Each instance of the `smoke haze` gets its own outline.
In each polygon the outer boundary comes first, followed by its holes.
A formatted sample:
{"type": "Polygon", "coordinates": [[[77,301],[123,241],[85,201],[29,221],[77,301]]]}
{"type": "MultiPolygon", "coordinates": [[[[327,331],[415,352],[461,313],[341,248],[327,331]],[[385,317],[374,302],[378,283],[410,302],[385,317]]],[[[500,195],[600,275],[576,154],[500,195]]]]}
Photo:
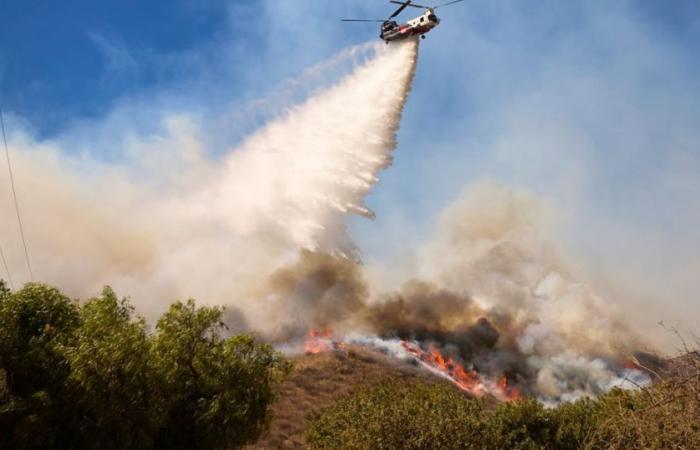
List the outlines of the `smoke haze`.
{"type": "MultiPolygon", "coordinates": [[[[532,195],[487,182],[467,187],[460,198],[443,212],[427,245],[404,245],[413,258],[377,272],[360,265],[360,253],[346,231],[347,215],[374,217],[364,200],[378,180],[379,172],[391,164],[397,133],[416,69],[418,42],[413,40],[395,45],[364,45],[341,54],[333,60],[351,64],[351,73],[278,116],[235,148],[214,159],[203,152],[205,138],[193,119],[185,116],[168,117],[163,135],[129,136],[124,153],[130,156],[124,166],[97,163],[88,157],[68,157],[58,143],[39,143],[20,133],[11,138],[11,149],[23,187],[21,198],[34,265],[39,278],[82,298],[96,293],[105,283],[132,297],[141,313],[152,319],[176,298],[194,297],[205,303],[228,305],[227,318],[235,328],[251,329],[276,342],[298,341],[313,327],[331,328],[340,335],[415,340],[433,343],[492,377],[505,375],[545,401],[556,402],[603,391],[624,382],[621,356],[644,346],[618,318],[616,310],[571,272],[552,239],[554,212],[532,195]]],[[[23,272],[22,252],[5,246],[12,273],[23,272]]],[[[0,217],[0,236],[14,236],[16,224],[11,214],[0,217]]],[[[10,199],[3,197],[0,210],[12,211],[10,199]]]]}
{"type": "Polygon", "coordinates": [[[430,244],[417,251],[417,264],[412,276],[395,288],[385,285],[369,287],[371,276],[357,263],[323,254],[304,252],[297,262],[273,275],[268,300],[277,304],[288,302],[283,315],[283,326],[277,329],[274,338],[283,341],[299,339],[310,329],[332,329],[339,339],[374,346],[397,356],[405,356],[394,340],[413,341],[437,348],[446,356],[464,362],[484,376],[494,380],[505,376],[526,393],[538,396],[544,402],[555,403],[604,392],[615,386],[632,386],[650,381],[642,372],[628,369],[625,364],[647,345],[629,329],[616,310],[588,286],[576,280],[557,255],[556,247],[547,238],[549,212],[533,196],[491,183],[481,183],[466,188],[459,200],[444,212],[430,244]]]}
{"type": "MultiPolygon", "coordinates": [[[[373,217],[363,199],[377,180],[378,173],[390,164],[402,112],[415,71],[418,43],[412,40],[399,45],[367,44],[342,52],[326,66],[350,65],[352,71],[338,82],[295,106],[216,160],[203,153],[204,138],[194,121],[184,115],[166,118],[162,135],[127,136],[123,153],[128,156],[125,166],[102,164],[85,157],[72,157],[56,142],[35,142],[25,134],[15,132],[10,139],[34,266],[41,280],[58,285],[77,297],[92,295],[105,283],[132,296],[142,312],[152,317],[175,298],[195,297],[209,303],[226,304],[235,300],[253,309],[246,301],[273,271],[301,249],[316,250],[355,259],[359,254],[345,231],[344,218],[348,213],[373,217]]],[[[26,281],[23,257],[18,246],[3,245],[15,280],[26,281]]],[[[0,236],[16,237],[16,224],[11,213],[0,218],[0,236]]],[[[13,211],[9,196],[2,196],[0,206],[3,211],[13,211]]]]}

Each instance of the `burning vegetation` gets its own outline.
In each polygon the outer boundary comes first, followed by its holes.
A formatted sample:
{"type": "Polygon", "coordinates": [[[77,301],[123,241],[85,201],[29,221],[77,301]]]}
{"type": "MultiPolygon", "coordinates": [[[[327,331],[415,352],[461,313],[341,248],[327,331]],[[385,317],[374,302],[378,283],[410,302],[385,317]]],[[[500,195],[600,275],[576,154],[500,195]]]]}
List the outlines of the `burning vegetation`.
{"type": "Polygon", "coordinates": [[[508,448],[567,449],[664,449],[699,448],[700,430],[695,424],[700,400],[698,396],[700,359],[687,357],[665,362],[657,359],[655,367],[664,378],[649,386],[635,390],[614,389],[593,399],[588,397],[549,408],[533,398],[523,397],[515,401],[503,402],[490,395],[477,398],[467,394],[445,378],[436,376],[421,366],[374,350],[366,345],[347,344],[342,351],[329,351],[296,356],[294,373],[278,388],[279,397],[273,406],[271,426],[251,449],[295,448],[328,449],[466,449],[500,450],[508,448]]]}
{"type": "Polygon", "coordinates": [[[339,350],[343,347],[340,343],[333,341],[331,330],[326,330],[321,332],[313,328],[309,333],[308,337],[304,345],[304,352],[307,354],[317,354],[329,351],[339,350]]]}
{"type": "MultiPolygon", "coordinates": [[[[434,375],[448,380],[460,389],[473,396],[479,398],[488,394],[502,401],[509,401],[521,398],[521,391],[516,387],[510,386],[507,376],[503,375],[495,380],[484,379],[480,373],[474,368],[467,368],[461,363],[449,356],[443,355],[435,345],[431,344],[424,350],[419,342],[400,341],[400,346],[405,352],[404,354],[392,352],[389,346],[378,340],[372,341],[356,339],[350,344],[361,345],[375,349],[385,354],[390,354],[404,361],[410,361],[423,368],[434,375]]],[[[330,331],[326,330],[322,332],[312,328],[304,344],[304,354],[315,354],[338,351],[346,352],[349,346],[347,343],[334,340],[330,331]]]]}
{"type": "Polygon", "coordinates": [[[597,335],[585,340],[585,330],[569,338],[556,322],[547,323],[525,304],[485,307],[468,293],[438,287],[433,283],[415,280],[406,281],[396,292],[371,296],[361,265],[348,259],[320,253],[303,252],[296,263],[280,270],[271,277],[271,298],[284,299],[294,321],[278,329],[272,339],[289,347],[289,343],[298,342],[297,348],[308,354],[347,351],[348,345],[361,346],[382,353],[397,361],[408,361],[430,374],[449,381],[461,390],[477,398],[487,396],[503,401],[512,401],[524,396],[537,398],[544,403],[553,405],[583,397],[600,395],[616,387],[636,388],[650,383],[649,373],[630,361],[635,354],[634,340],[622,340],[596,345],[597,335]]]}

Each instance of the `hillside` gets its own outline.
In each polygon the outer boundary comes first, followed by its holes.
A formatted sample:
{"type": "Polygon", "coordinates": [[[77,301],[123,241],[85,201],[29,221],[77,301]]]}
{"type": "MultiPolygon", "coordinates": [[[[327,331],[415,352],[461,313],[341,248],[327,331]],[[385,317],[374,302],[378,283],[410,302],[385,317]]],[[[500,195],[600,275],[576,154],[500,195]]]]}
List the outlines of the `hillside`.
{"type": "Polygon", "coordinates": [[[326,352],[317,354],[303,355],[294,358],[294,368],[292,374],[278,389],[278,399],[272,407],[272,417],[269,429],[263,434],[257,443],[247,449],[298,449],[305,448],[302,436],[310,419],[341,397],[360,388],[387,378],[402,379],[420,379],[427,382],[452,384],[432,375],[410,363],[403,363],[362,347],[350,347],[347,352],[326,352]]]}
{"type": "MultiPolygon", "coordinates": [[[[346,351],[339,351],[300,355],[293,358],[294,369],[290,375],[277,389],[278,397],[271,409],[271,419],[269,427],[255,445],[247,446],[247,450],[296,449],[306,448],[303,436],[311,420],[338,400],[365,387],[388,379],[425,382],[433,384],[445,384],[460,392],[452,383],[435,376],[411,362],[388,357],[380,352],[361,346],[349,346],[346,351]]],[[[646,392],[657,400],[646,406],[643,421],[650,421],[644,426],[652,428],[668,423],[670,429],[671,421],[656,416],[666,414],[665,409],[657,411],[659,404],[666,404],[671,393],[676,400],[686,397],[685,389],[677,390],[681,386],[687,388],[688,379],[697,377],[700,360],[700,355],[695,351],[663,361],[653,355],[640,353],[637,360],[665,380],[659,387],[646,392]]],[[[499,402],[492,397],[486,397],[485,402],[486,411],[492,411],[499,402]]],[[[619,431],[613,431],[613,437],[618,438],[619,431]]],[[[695,404],[691,402],[688,406],[694,408],[695,404]]]]}

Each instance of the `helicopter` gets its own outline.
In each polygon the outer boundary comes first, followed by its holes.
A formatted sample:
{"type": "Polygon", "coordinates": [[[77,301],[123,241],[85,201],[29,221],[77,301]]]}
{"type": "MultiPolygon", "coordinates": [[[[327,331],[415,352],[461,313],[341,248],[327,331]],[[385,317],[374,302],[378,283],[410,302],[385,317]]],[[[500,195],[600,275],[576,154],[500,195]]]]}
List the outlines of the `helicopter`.
{"type": "Polygon", "coordinates": [[[387,43],[406,39],[412,36],[419,36],[425,40],[425,34],[439,25],[440,20],[435,13],[436,9],[464,1],[462,0],[455,0],[436,6],[424,6],[416,4],[409,0],[404,1],[390,0],[390,3],[402,5],[386,20],[372,19],[340,19],[345,22],[382,22],[381,29],[380,38],[387,43]],[[423,14],[403,24],[399,24],[393,19],[399,15],[406,7],[412,7],[426,10],[423,14]]]}

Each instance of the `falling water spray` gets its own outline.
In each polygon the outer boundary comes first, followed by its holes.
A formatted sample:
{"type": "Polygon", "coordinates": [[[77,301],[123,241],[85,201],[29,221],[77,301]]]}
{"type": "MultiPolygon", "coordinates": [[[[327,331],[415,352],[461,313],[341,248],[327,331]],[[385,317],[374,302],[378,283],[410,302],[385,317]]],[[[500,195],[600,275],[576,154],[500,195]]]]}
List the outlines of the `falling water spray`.
{"type": "MultiPolygon", "coordinates": [[[[101,163],[83,155],[77,159],[57,141],[39,142],[20,132],[8,141],[17,161],[18,177],[32,181],[31,195],[23,194],[29,235],[33,236],[33,255],[41,269],[42,279],[80,297],[93,295],[107,284],[130,295],[140,312],[152,320],[174,299],[193,297],[204,303],[233,305],[246,311],[252,325],[273,323],[267,310],[260,310],[256,296],[273,271],[296,256],[300,249],[316,250],[355,259],[359,253],[347,235],[344,223],[347,214],[374,216],[363,200],[378,180],[379,172],[391,163],[402,113],[416,69],[418,41],[411,40],[394,45],[364,44],[343,52],[315,72],[350,66],[347,74],[296,105],[282,105],[280,114],[234,148],[223,151],[224,157],[210,157],[206,150],[206,128],[182,114],[162,116],[163,130],[156,135],[130,136],[124,138],[124,160],[118,165],[101,163]]],[[[21,248],[4,248],[12,273],[21,273],[21,248]]],[[[1,215],[0,235],[13,235],[11,216],[1,215]]],[[[7,196],[0,196],[0,210],[10,210],[7,196]]]]}

